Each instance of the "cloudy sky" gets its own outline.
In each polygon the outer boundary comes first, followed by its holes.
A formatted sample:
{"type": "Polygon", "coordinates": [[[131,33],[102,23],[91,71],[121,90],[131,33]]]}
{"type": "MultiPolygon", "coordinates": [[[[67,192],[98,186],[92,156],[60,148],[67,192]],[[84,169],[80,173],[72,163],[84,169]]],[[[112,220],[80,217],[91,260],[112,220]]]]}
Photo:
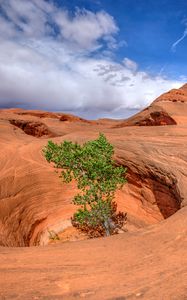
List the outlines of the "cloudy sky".
{"type": "Polygon", "coordinates": [[[82,0],[0,0],[0,107],[17,107],[69,112],[89,118],[106,117],[122,118],[145,107],[160,94],[172,88],[178,87],[187,82],[187,0],[181,0],[82,0]]]}

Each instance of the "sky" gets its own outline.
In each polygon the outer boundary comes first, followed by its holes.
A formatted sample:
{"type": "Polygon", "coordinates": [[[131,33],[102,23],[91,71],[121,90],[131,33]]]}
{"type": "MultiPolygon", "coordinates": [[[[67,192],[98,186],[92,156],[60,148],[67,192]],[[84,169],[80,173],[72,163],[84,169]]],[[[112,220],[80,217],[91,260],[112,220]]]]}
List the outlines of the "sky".
{"type": "Polygon", "coordinates": [[[0,108],[18,107],[28,109],[37,109],[68,112],[91,119],[102,117],[119,118],[125,118],[144,108],[162,93],[174,88],[178,88],[187,82],[187,0],[181,0],[83,0],[0,0],[0,108]]]}

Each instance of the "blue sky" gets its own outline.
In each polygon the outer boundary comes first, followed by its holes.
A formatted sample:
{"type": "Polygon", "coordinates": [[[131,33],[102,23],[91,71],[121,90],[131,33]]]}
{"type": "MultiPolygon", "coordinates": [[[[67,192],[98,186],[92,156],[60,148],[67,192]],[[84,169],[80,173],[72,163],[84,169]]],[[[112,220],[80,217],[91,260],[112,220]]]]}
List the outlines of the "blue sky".
{"type": "Polygon", "coordinates": [[[186,63],[187,59],[187,2],[180,0],[176,1],[170,0],[115,0],[60,0],[51,1],[39,0],[0,0],[0,107],[19,107],[49,110],[69,111],[88,118],[107,117],[121,118],[145,107],[159,95],[169,89],[178,87],[187,81],[186,63]]]}
{"type": "Polygon", "coordinates": [[[187,1],[183,0],[160,0],[156,1],[152,0],[119,0],[115,1],[111,0],[91,1],[84,0],[76,1],[66,1],[56,1],[59,6],[62,5],[69,8],[73,12],[76,7],[83,8],[96,12],[99,10],[104,10],[114,17],[119,28],[117,39],[126,41],[127,45],[118,49],[115,53],[116,59],[120,60],[123,59],[124,55],[137,62],[141,68],[149,71],[150,72],[157,73],[161,71],[172,78],[177,78],[182,75],[186,76],[187,73],[185,61],[187,61],[187,39],[182,41],[175,49],[175,51],[171,51],[172,44],[178,40],[183,34],[187,26],[187,1]]]}

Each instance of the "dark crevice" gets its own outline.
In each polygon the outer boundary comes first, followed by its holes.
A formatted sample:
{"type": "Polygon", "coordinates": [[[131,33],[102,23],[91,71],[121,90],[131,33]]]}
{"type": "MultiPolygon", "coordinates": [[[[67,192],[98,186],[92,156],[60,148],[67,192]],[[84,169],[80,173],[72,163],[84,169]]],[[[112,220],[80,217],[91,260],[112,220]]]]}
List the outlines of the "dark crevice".
{"type": "MultiPolygon", "coordinates": [[[[147,168],[145,173],[131,166],[132,168],[128,167],[127,177],[130,193],[131,191],[136,192],[132,195],[138,200],[136,201],[141,201],[143,208],[150,213],[157,211],[163,216],[163,219],[165,219],[176,213],[181,207],[182,200],[179,191],[177,187],[177,180],[172,175],[164,174],[155,170],[154,172],[148,171],[147,168]]],[[[23,242],[13,245],[18,247],[27,246],[25,247],[33,246],[40,246],[40,241],[41,235],[43,231],[43,227],[42,222],[46,221],[46,217],[38,219],[35,217],[28,231],[24,233],[21,240],[23,242]]],[[[19,227],[18,228],[21,235],[21,227],[20,220],[18,220],[19,227]]],[[[25,213],[21,211],[22,215],[25,213]]]]}
{"type": "MultiPolygon", "coordinates": [[[[24,246],[28,247],[31,246],[31,243],[30,242],[32,238],[36,228],[44,221],[46,220],[46,218],[42,218],[37,220],[32,224],[30,229],[27,235],[23,237],[24,242],[24,246]]],[[[40,244],[39,243],[40,232],[38,232],[38,233],[34,239],[34,241],[32,242],[32,246],[36,246],[40,244]]]]}
{"type": "Polygon", "coordinates": [[[19,120],[12,119],[8,121],[11,123],[10,124],[15,126],[19,128],[24,131],[27,135],[30,135],[38,138],[41,137],[53,137],[57,136],[51,131],[50,130],[44,123],[32,121],[23,120],[19,120]]]}
{"type": "Polygon", "coordinates": [[[128,169],[128,173],[127,177],[128,183],[134,185],[137,190],[139,190],[139,194],[141,195],[141,200],[145,207],[147,202],[150,206],[150,204],[155,205],[159,208],[159,210],[163,217],[165,219],[169,217],[175,213],[181,208],[181,204],[182,200],[178,192],[176,180],[167,176],[160,178],[159,176],[155,176],[155,174],[149,174],[149,176],[142,174],[135,173],[128,169]],[[147,189],[151,191],[155,201],[154,203],[151,203],[151,199],[149,198],[149,194],[144,193],[145,189],[147,189]]]}
{"type": "Polygon", "coordinates": [[[175,120],[165,112],[164,111],[158,112],[160,111],[154,111],[156,112],[151,112],[149,116],[135,123],[136,126],[156,126],[171,125],[175,125],[177,124],[175,120]]]}

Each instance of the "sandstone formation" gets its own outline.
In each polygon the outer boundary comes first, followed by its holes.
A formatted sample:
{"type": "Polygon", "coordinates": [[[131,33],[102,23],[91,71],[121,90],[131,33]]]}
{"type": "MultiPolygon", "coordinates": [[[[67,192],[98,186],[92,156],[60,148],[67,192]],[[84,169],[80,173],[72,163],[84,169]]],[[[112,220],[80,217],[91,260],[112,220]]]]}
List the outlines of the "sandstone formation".
{"type": "Polygon", "coordinates": [[[46,125],[40,122],[25,120],[19,120],[11,119],[9,120],[10,124],[11,124],[19,128],[25,132],[26,134],[31,135],[35,137],[40,137],[44,136],[49,137],[54,137],[57,135],[54,133],[52,133],[46,125]]]}
{"type": "Polygon", "coordinates": [[[90,123],[89,121],[82,118],[71,115],[65,114],[61,114],[61,115],[59,119],[59,120],[63,122],[67,121],[72,122],[77,122],[90,123]]]}
{"type": "Polygon", "coordinates": [[[186,254],[187,240],[187,220],[186,216],[187,210],[185,208],[170,218],[158,224],[139,231],[135,233],[127,233],[107,238],[67,243],[43,247],[17,248],[0,248],[0,271],[3,275],[0,279],[0,299],[16,299],[59,300],[63,299],[68,300],[86,299],[93,300],[99,299],[112,300],[126,300],[124,299],[135,300],[139,299],[148,300],[186,300],[187,264],[186,254]]]}
{"type": "Polygon", "coordinates": [[[77,117],[65,117],[61,114],[13,109],[0,111],[0,254],[1,275],[4,271],[6,276],[0,277],[0,298],[5,299],[73,299],[79,298],[98,299],[186,299],[187,263],[186,249],[187,243],[186,235],[187,231],[186,221],[187,189],[187,84],[180,89],[171,91],[159,97],[146,109],[133,117],[123,121],[101,120],[88,122],[77,117]],[[42,150],[49,138],[56,142],[71,140],[81,143],[97,137],[99,132],[103,132],[115,147],[115,162],[128,167],[127,184],[115,194],[119,209],[127,212],[128,218],[127,226],[128,232],[109,238],[65,243],[61,241],[83,239],[77,232],[72,231],[70,219],[75,209],[71,201],[76,192],[76,183],[66,184],[61,182],[52,165],[48,164],[43,157],[42,150]],[[50,243],[49,232],[58,233],[62,240],[51,246],[22,248],[26,246],[46,245],[50,243]],[[15,290],[11,289],[14,284],[15,290]]]}
{"type": "Polygon", "coordinates": [[[160,107],[156,105],[154,105],[144,109],[142,112],[116,125],[117,128],[128,126],[156,126],[171,125],[175,125],[177,124],[175,120],[163,109],[160,107]]]}
{"type": "Polygon", "coordinates": [[[19,109],[15,110],[14,109],[10,111],[17,113],[15,114],[21,115],[34,116],[40,118],[46,118],[59,119],[61,121],[78,122],[80,121],[81,122],[89,123],[89,121],[79,117],[75,116],[71,114],[49,112],[45,111],[35,110],[30,110],[24,111],[23,109],[19,109]]]}

